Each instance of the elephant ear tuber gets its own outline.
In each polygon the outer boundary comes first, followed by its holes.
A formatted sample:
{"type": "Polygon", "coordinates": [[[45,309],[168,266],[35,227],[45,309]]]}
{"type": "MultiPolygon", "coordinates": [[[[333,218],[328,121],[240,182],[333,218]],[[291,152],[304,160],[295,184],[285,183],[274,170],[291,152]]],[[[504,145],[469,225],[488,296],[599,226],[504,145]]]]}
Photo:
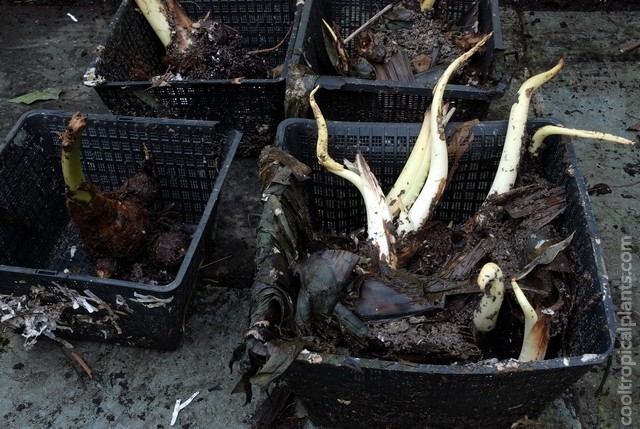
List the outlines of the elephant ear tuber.
{"type": "MultiPolygon", "coordinates": [[[[86,125],[86,115],[78,112],[71,119],[61,137],[61,156],[63,176],[67,187],[66,202],[68,210],[80,233],[81,238],[92,260],[100,266],[116,267],[121,263],[127,263],[141,253],[150,232],[151,220],[149,208],[154,198],[156,188],[152,165],[152,159],[146,150],[146,158],[142,171],[129,179],[115,192],[103,192],[87,180],[83,174],[80,153],[81,137],[86,125]],[[105,264],[105,260],[114,262],[105,264]]],[[[111,277],[115,268],[97,270],[99,276],[111,277]]]]}

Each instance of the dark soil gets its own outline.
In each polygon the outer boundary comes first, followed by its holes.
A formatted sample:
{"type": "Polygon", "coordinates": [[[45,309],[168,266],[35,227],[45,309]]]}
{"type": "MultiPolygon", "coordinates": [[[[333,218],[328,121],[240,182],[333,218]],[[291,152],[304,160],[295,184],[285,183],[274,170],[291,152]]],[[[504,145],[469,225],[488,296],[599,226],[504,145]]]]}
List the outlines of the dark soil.
{"type": "MultiPolygon", "coordinates": [[[[242,37],[237,31],[221,22],[214,20],[204,19],[197,22],[197,29],[191,31],[191,38],[193,42],[188,48],[182,49],[175,39],[167,47],[165,56],[162,58],[162,62],[168,72],[183,79],[192,80],[236,79],[247,78],[259,79],[272,77],[268,65],[258,56],[246,53],[242,46],[242,37]]],[[[134,71],[134,78],[138,80],[150,80],[155,76],[147,75],[145,64],[139,64],[139,68],[134,71]]]]}
{"type": "MultiPolygon", "coordinates": [[[[352,59],[353,65],[353,73],[359,77],[413,82],[435,83],[446,67],[462,53],[470,49],[474,45],[467,40],[477,34],[476,30],[478,17],[477,11],[470,10],[454,23],[447,23],[434,12],[421,13],[415,6],[406,5],[391,10],[356,37],[355,55],[352,59]]],[[[472,65],[462,67],[451,79],[451,82],[477,86],[484,83],[487,71],[472,65]]]]}
{"type": "MultiPolygon", "coordinates": [[[[555,230],[554,221],[565,209],[564,189],[554,187],[544,180],[537,158],[527,157],[522,162],[518,181],[514,190],[486,204],[465,224],[450,228],[438,221],[428,224],[424,234],[419,235],[420,249],[410,246],[414,256],[402,258],[406,264],[402,270],[388,270],[371,263],[365,269],[369,272],[364,279],[356,276],[353,287],[341,302],[366,322],[368,332],[363,336],[317,331],[318,350],[332,352],[346,346],[354,356],[437,364],[468,363],[495,358],[502,359],[517,358],[522,344],[522,311],[510,290],[510,283],[505,281],[506,298],[498,317],[497,329],[488,335],[475,332],[473,317],[481,296],[476,280],[480,268],[487,262],[496,262],[503,271],[505,279],[511,279],[549,247],[566,238],[571,232],[555,230]],[[384,298],[370,298],[375,292],[371,285],[372,277],[385,284],[384,298]],[[440,310],[433,308],[441,303],[433,300],[434,286],[448,290],[441,299],[445,301],[440,310]],[[367,320],[371,313],[388,315],[380,320],[367,320]]],[[[553,308],[549,342],[556,344],[550,353],[562,353],[560,342],[567,324],[577,280],[566,255],[560,252],[547,264],[537,266],[524,278],[518,281],[533,306],[538,310],[553,308]]],[[[336,328],[344,332],[345,328],[342,323],[327,324],[326,320],[319,320],[318,329],[336,328]]],[[[366,257],[371,257],[371,250],[366,245],[355,251],[366,257]]]]}

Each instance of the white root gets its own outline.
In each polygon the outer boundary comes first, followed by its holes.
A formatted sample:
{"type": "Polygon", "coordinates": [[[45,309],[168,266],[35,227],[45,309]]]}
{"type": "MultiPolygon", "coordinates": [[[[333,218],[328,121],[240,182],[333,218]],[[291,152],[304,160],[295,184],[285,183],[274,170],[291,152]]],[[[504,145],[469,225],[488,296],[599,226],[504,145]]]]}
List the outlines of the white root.
{"type": "Polygon", "coordinates": [[[552,135],[559,135],[607,141],[620,144],[635,145],[634,141],[614,135],[596,131],[567,128],[560,126],[548,125],[539,128],[534,134],[531,140],[528,151],[533,154],[537,154],[545,139],[552,135]]]}
{"type": "Polygon", "coordinates": [[[496,175],[492,185],[488,193],[488,197],[495,195],[499,195],[512,189],[516,180],[522,145],[525,134],[525,129],[530,101],[533,93],[542,85],[558,74],[565,64],[562,58],[555,67],[547,71],[534,76],[530,78],[522,84],[518,92],[518,99],[511,109],[503,151],[496,175]]]}
{"type": "Polygon", "coordinates": [[[497,264],[490,262],[484,265],[480,271],[477,278],[477,283],[480,289],[484,292],[479,305],[474,314],[474,325],[477,331],[482,332],[491,332],[495,328],[499,312],[503,302],[504,294],[504,284],[502,271],[497,264]]]}

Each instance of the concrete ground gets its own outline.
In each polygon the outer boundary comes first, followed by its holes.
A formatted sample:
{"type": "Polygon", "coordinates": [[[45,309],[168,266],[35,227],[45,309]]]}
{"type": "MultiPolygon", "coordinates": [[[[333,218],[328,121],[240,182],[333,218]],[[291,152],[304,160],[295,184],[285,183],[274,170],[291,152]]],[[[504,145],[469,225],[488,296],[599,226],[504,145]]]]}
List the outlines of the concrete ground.
{"type": "MultiPolygon", "coordinates": [[[[74,341],[74,349],[94,371],[91,379],[59,344],[42,338],[29,352],[23,349],[23,338],[11,332],[0,333],[0,413],[5,427],[16,428],[169,428],[175,401],[199,393],[180,413],[175,426],[186,428],[248,428],[248,421],[264,397],[258,394],[246,407],[242,396],[230,394],[239,376],[230,373],[227,363],[244,330],[248,314],[248,288],[251,282],[252,234],[259,211],[259,189],[254,159],[240,159],[233,165],[227,188],[223,191],[218,250],[210,261],[223,260],[210,266],[193,302],[183,343],[177,351],[169,352],[74,341]]],[[[640,38],[640,12],[606,12],[518,11],[502,6],[501,13],[506,52],[518,52],[519,63],[510,88],[504,99],[493,104],[489,118],[505,120],[519,83],[529,75],[546,69],[562,56],[567,64],[559,76],[540,90],[533,104],[537,116],[552,116],[575,128],[595,129],[637,139],[637,131],[628,130],[640,122],[640,48],[622,55],[617,48],[640,38]]],[[[0,1],[0,135],[5,135],[22,113],[36,107],[102,113],[107,111],[91,88],[82,86],[83,73],[118,3],[114,1],[0,1]],[[29,91],[54,86],[64,89],[60,99],[27,106],[10,104],[6,100],[29,91]],[[71,13],[79,22],[73,22],[67,13],[71,13]]],[[[621,277],[630,269],[633,287],[632,304],[640,302],[636,279],[640,270],[640,185],[640,148],[575,140],[575,148],[589,186],[605,182],[613,192],[590,197],[599,227],[614,300],[620,306],[621,277]],[[633,244],[627,253],[620,249],[628,236],[633,244]],[[630,254],[631,266],[622,264],[630,254]]],[[[638,367],[620,365],[621,352],[616,350],[608,378],[599,390],[604,371],[598,370],[588,374],[558,400],[531,427],[542,428],[622,428],[620,387],[631,368],[634,428],[640,421],[637,404],[638,367]]],[[[633,360],[637,363],[640,338],[633,337],[633,360]]],[[[632,309],[632,319],[640,322],[638,304],[632,309]]]]}

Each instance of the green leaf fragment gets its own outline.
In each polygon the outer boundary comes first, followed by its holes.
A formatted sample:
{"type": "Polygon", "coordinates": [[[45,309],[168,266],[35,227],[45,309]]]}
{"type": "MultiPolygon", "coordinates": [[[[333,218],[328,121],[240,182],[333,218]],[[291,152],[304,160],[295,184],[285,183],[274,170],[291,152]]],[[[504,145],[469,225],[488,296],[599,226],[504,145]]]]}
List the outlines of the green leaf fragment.
{"type": "Polygon", "coordinates": [[[17,104],[21,104],[20,103],[28,105],[38,101],[51,100],[57,100],[62,92],[61,88],[46,88],[40,91],[33,91],[11,99],[6,101],[17,104]]]}

